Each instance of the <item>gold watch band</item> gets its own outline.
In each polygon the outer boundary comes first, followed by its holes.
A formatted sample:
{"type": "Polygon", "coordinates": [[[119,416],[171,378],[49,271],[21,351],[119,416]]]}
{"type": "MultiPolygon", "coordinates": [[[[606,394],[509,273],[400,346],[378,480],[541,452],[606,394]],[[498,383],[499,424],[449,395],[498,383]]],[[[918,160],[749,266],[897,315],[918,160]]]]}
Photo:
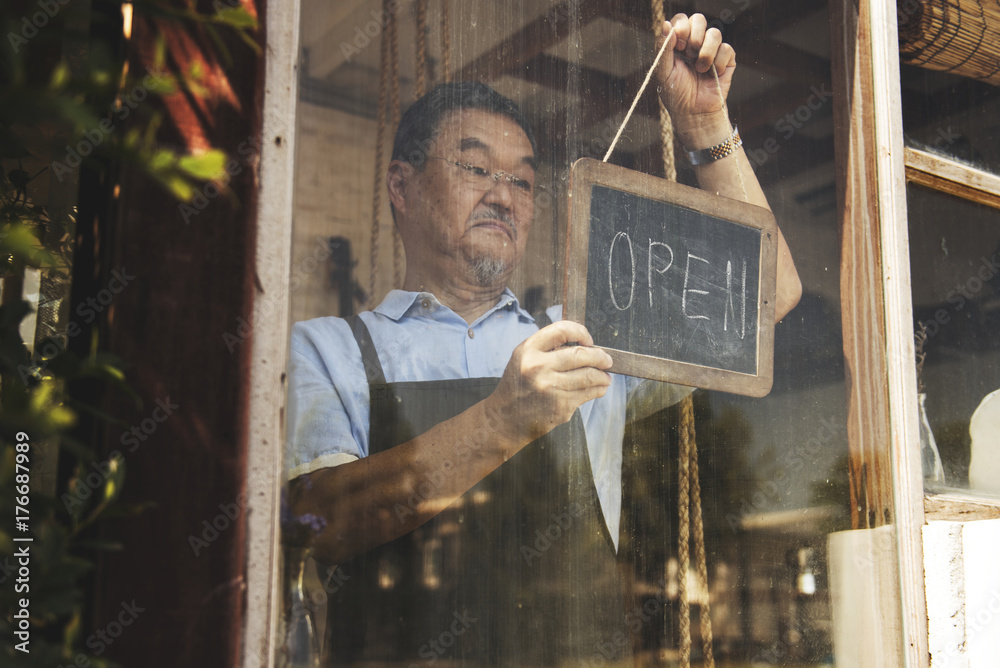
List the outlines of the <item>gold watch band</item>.
{"type": "Polygon", "coordinates": [[[718,145],[709,148],[686,152],[692,165],[700,165],[707,164],[728,156],[735,152],[738,148],[742,146],[742,140],[738,131],[738,127],[734,126],[730,137],[718,145]]]}

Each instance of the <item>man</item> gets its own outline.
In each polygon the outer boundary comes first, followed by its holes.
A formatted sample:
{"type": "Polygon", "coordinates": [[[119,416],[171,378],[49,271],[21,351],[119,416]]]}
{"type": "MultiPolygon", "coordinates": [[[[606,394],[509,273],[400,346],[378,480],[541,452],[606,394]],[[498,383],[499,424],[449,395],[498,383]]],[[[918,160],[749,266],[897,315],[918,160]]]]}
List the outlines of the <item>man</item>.
{"type": "MultiPolygon", "coordinates": [[[[403,290],[392,291],[376,309],[353,319],[321,318],[297,325],[293,333],[289,397],[291,493],[293,512],[325,518],[312,543],[317,559],[342,566],[341,587],[331,599],[325,651],[331,666],[367,661],[427,663],[437,660],[524,666],[620,659],[628,653],[625,606],[615,564],[621,497],[621,444],[629,401],[654,387],[669,404],[686,391],[609,373],[612,363],[581,324],[565,321],[546,324],[524,311],[506,284],[524,252],[533,216],[533,196],[537,153],[532,132],[514,104],[479,83],[437,87],[408,110],[399,127],[386,185],[408,260],[403,290]]],[[[701,15],[677,15],[663,27],[671,42],[657,74],[681,144],[698,150],[717,146],[732,136],[723,105],[735,67],[734,51],[701,15]],[[721,97],[710,67],[719,73],[721,97]]],[[[743,150],[731,146],[723,157],[695,168],[705,190],[767,206],[743,150]]],[[[779,249],[778,319],[793,307],[802,288],[783,237],[779,249]]]]}

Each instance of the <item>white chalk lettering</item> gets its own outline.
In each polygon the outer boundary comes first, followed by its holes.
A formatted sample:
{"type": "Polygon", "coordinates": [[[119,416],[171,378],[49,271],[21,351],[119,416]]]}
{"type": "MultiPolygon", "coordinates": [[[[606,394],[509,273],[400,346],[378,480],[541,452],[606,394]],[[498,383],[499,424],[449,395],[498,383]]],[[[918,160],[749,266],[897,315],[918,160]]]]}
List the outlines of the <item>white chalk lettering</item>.
{"type": "Polygon", "coordinates": [[[633,246],[629,236],[626,232],[618,232],[611,244],[608,263],[609,291],[612,302],[616,309],[623,311],[630,308],[634,297],[635,285],[635,262],[633,246]],[[613,264],[615,245],[623,236],[628,244],[631,272],[630,290],[628,302],[625,306],[621,306],[616,298],[614,293],[613,264]]]}
{"type": "Polygon", "coordinates": [[[688,288],[689,280],[691,273],[691,259],[711,265],[706,259],[694,255],[689,252],[687,255],[687,262],[685,272],[684,285],[682,293],[682,311],[687,318],[694,319],[700,319],[711,320],[708,316],[701,314],[689,314],[687,298],[688,293],[705,295],[710,294],[705,290],[700,290],[688,288]]]}
{"type": "Polygon", "coordinates": [[[670,258],[666,265],[661,269],[655,270],[657,274],[662,275],[672,266],[674,259],[674,255],[673,251],[669,245],[649,239],[648,251],[647,274],[647,279],[649,300],[649,304],[652,309],[653,305],[653,258],[654,254],[653,252],[654,246],[659,246],[664,248],[670,253],[670,258]]]}
{"type": "MultiPolygon", "coordinates": [[[[728,331],[728,318],[731,311],[735,321],[736,315],[733,303],[732,278],[732,262],[727,260],[727,305],[724,314],[724,331],[728,331]]],[[[741,303],[740,326],[738,333],[741,339],[745,338],[746,328],[746,301],[747,297],[746,290],[747,263],[744,259],[742,273],[742,296],[741,303]]],[[[734,324],[734,330],[736,330],[735,322],[734,324]]]]}

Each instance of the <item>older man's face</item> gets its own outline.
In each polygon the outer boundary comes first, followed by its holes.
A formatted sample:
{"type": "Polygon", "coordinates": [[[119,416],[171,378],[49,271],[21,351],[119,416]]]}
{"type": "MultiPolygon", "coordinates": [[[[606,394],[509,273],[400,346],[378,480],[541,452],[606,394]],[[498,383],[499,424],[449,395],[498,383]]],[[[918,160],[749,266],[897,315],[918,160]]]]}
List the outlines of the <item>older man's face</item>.
{"type": "Polygon", "coordinates": [[[403,238],[407,245],[407,262],[452,263],[452,267],[467,268],[476,282],[485,287],[505,282],[523,254],[534,213],[533,190],[535,179],[535,161],[531,145],[523,130],[509,117],[479,110],[463,110],[446,115],[428,153],[429,158],[421,171],[415,172],[407,187],[406,216],[408,231],[403,238]]]}

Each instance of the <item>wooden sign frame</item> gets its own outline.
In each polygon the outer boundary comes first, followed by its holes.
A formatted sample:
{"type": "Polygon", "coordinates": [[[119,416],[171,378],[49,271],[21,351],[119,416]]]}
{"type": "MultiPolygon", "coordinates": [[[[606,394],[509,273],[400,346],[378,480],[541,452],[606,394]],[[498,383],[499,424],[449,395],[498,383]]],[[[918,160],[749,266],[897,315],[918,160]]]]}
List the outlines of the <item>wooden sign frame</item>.
{"type": "Polygon", "coordinates": [[[567,240],[564,289],[564,318],[586,325],[587,282],[591,219],[591,195],[595,184],[673,206],[690,210],[760,231],[760,242],[757,313],[756,373],[750,374],[601,346],[614,360],[612,372],[702,388],[758,397],[765,396],[770,390],[773,379],[773,357],[778,235],[774,215],[767,209],[593,159],[584,158],[575,162],[571,170],[566,218],[567,240]]]}

